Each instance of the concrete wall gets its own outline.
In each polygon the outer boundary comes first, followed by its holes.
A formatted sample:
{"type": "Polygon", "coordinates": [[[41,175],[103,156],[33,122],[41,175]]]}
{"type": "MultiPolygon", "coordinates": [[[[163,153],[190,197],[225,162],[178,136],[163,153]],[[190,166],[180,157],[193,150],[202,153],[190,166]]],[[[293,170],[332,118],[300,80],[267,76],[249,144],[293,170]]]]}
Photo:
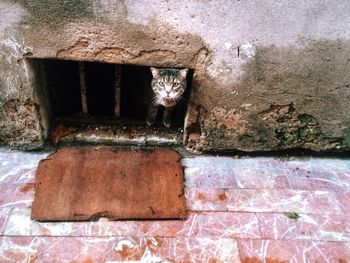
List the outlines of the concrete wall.
{"type": "Polygon", "coordinates": [[[285,0],[225,1],[194,1],[182,0],[178,1],[96,0],[76,0],[62,1],[50,0],[16,1],[0,0],[0,143],[25,148],[40,148],[46,133],[43,114],[40,109],[33,82],[33,70],[24,57],[55,58],[176,67],[192,67],[195,71],[192,96],[186,123],[187,147],[199,150],[222,149],[236,149],[248,151],[305,148],[318,151],[327,150],[350,150],[350,19],[350,1],[311,0],[307,1],[285,0]]]}

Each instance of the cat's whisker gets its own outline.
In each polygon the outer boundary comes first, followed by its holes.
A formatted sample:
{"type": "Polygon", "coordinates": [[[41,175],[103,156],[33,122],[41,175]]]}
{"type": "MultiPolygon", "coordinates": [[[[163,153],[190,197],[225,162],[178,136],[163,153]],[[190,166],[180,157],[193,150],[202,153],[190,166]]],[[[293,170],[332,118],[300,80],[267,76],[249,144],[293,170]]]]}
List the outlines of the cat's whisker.
{"type": "Polygon", "coordinates": [[[160,104],[162,102],[162,98],[161,97],[157,97],[156,102],[156,104],[160,104]]]}
{"type": "Polygon", "coordinates": [[[154,96],[152,99],[151,103],[154,105],[160,104],[159,103],[159,97],[158,96],[154,96]]]}

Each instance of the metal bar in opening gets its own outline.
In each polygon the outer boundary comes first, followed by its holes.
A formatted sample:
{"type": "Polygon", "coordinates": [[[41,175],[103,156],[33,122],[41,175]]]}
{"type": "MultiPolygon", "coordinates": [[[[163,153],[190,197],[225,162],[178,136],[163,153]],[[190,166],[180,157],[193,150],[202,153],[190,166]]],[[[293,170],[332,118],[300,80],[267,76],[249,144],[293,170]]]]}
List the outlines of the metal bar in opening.
{"type": "Polygon", "coordinates": [[[120,116],[120,104],[121,86],[121,65],[115,65],[115,111],[114,109],[115,116],[119,118],[120,116]]]}
{"type": "Polygon", "coordinates": [[[87,96],[86,88],[85,71],[85,63],[83,62],[79,62],[79,68],[80,86],[81,95],[82,109],[83,113],[86,114],[88,113],[87,96]]]}

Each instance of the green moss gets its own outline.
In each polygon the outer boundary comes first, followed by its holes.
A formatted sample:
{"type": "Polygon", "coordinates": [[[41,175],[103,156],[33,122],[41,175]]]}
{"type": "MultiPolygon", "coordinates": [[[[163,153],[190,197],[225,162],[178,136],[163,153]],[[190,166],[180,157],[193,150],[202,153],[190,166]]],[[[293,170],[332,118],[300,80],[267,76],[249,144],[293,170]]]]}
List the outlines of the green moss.
{"type": "Polygon", "coordinates": [[[298,119],[302,124],[307,125],[315,125],[316,123],[315,119],[311,116],[306,114],[302,114],[298,116],[298,119]]]}
{"type": "Polygon", "coordinates": [[[311,116],[306,114],[302,114],[298,115],[297,113],[292,111],[293,109],[289,108],[288,113],[281,116],[279,116],[275,133],[276,137],[279,141],[281,145],[286,146],[300,147],[306,142],[314,142],[322,138],[322,133],[317,122],[315,118],[311,116]]]}
{"type": "Polygon", "coordinates": [[[295,212],[286,212],[285,215],[290,219],[294,219],[295,220],[301,217],[300,216],[300,215],[295,212]]]}
{"type": "Polygon", "coordinates": [[[288,126],[288,123],[283,123],[276,131],[276,137],[280,142],[283,145],[288,145],[296,142],[299,138],[299,133],[297,132],[292,132],[288,126]]]}
{"type": "Polygon", "coordinates": [[[218,140],[221,139],[225,138],[226,125],[222,125],[218,128],[213,128],[207,129],[207,136],[209,140],[209,146],[216,145],[218,140]]]}
{"type": "Polygon", "coordinates": [[[304,127],[300,128],[298,135],[299,138],[306,138],[310,136],[311,134],[311,129],[310,129],[307,127],[304,127]]]}
{"type": "Polygon", "coordinates": [[[262,138],[264,138],[268,136],[268,132],[267,129],[266,129],[262,127],[258,129],[257,132],[258,136],[262,138]]]}

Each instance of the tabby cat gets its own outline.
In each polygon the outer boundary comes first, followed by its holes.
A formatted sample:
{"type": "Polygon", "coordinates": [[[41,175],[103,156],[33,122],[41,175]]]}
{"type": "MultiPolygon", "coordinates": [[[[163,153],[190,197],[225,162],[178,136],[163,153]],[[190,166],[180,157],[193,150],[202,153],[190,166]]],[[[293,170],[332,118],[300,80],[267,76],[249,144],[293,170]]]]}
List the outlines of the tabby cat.
{"type": "Polygon", "coordinates": [[[183,99],[182,96],[186,89],[186,80],[188,69],[155,68],[151,67],[151,70],[153,78],[151,84],[153,92],[153,98],[150,103],[148,108],[148,112],[146,120],[146,123],[150,126],[155,123],[159,107],[162,106],[164,107],[163,118],[163,123],[165,127],[169,128],[172,124],[172,116],[178,102],[183,99]]]}

